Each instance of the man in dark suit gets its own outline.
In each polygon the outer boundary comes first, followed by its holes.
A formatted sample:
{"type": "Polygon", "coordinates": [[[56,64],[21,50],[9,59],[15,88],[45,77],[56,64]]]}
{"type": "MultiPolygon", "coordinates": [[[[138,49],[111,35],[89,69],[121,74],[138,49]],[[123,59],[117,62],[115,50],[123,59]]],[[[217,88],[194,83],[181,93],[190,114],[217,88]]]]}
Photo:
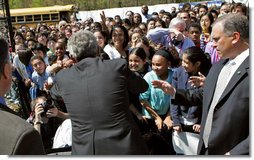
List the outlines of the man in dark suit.
{"type": "Polygon", "coordinates": [[[249,80],[250,76],[249,63],[249,25],[247,17],[239,14],[227,14],[227,15],[220,17],[213,26],[212,33],[213,44],[218,53],[222,58],[222,60],[213,65],[206,79],[204,87],[204,92],[199,92],[199,94],[181,90],[175,90],[171,85],[161,81],[152,82],[154,86],[161,88],[167,93],[175,97],[175,103],[186,105],[198,104],[203,97],[203,111],[201,125],[201,132],[198,150],[198,154],[221,155],[249,155],[249,87],[250,89],[249,80]],[[228,72],[223,73],[229,64],[233,64],[228,72]],[[221,86],[224,81],[228,83],[221,86]],[[217,92],[223,88],[224,88],[221,92],[217,92]],[[229,72],[232,74],[225,75],[229,72]]]}
{"type": "Polygon", "coordinates": [[[45,153],[42,142],[41,137],[37,131],[28,123],[18,116],[17,117],[16,113],[6,106],[5,100],[3,98],[5,94],[10,88],[12,80],[12,73],[11,64],[9,59],[8,48],[8,43],[4,39],[0,39],[0,96],[0,154],[3,155],[41,155],[45,153]]]}
{"type": "Polygon", "coordinates": [[[68,41],[68,48],[71,56],[78,62],[70,68],[62,70],[55,76],[55,83],[51,91],[51,95],[54,97],[62,97],[66,105],[72,124],[72,155],[114,155],[147,154],[147,148],[133,119],[129,109],[128,94],[128,90],[134,93],[138,93],[146,91],[148,87],[146,81],[129,70],[127,62],[125,59],[103,60],[98,57],[98,45],[94,36],[90,31],[82,30],[72,35],[72,36],[68,41]]]}

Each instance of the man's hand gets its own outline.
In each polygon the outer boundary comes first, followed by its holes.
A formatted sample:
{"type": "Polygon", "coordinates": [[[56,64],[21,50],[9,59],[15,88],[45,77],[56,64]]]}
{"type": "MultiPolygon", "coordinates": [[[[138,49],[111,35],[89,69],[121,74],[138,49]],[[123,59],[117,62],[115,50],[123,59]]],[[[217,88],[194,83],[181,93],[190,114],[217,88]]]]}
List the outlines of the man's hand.
{"type": "Polygon", "coordinates": [[[159,80],[155,80],[151,82],[153,83],[152,84],[154,88],[158,88],[162,89],[165,93],[171,95],[169,96],[173,96],[175,93],[175,88],[167,82],[165,81],[159,80]]]}

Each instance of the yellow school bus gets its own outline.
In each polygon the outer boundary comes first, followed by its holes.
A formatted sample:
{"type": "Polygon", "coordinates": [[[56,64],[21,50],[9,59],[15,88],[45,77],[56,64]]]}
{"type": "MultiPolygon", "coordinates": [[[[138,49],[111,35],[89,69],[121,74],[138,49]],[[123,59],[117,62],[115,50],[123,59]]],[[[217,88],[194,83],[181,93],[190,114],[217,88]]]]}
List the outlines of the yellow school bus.
{"type": "Polygon", "coordinates": [[[12,22],[12,26],[17,28],[21,26],[22,25],[26,25],[30,27],[37,27],[35,26],[39,23],[45,23],[49,25],[53,24],[57,24],[60,20],[64,19],[68,21],[70,20],[70,16],[78,11],[77,7],[75,5],[71,4],[72,5],[58,5],[46,7],[25,8],[17,9],[10,9],[11,19],[12,22]]]}

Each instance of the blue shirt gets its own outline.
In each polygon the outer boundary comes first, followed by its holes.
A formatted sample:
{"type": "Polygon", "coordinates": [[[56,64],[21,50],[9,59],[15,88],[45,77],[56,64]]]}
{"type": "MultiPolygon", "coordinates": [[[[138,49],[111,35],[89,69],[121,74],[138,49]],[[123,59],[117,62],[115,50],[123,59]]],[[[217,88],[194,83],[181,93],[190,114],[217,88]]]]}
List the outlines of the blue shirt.
{"type": "Polygon", "coordinates": [[[36,85],[38,88],[42,90],[44,86],[44,83],[47,82],[47,81],[49,77],[49,73],[45,71],[42,75],[39,75],[35,70],[32,75],[32,80],[36,85]]]}
{"type": "MultiPolygon", "coordinates": [[[[166,115],[169,110],[170,105],[171,101],[171,97],[167,94],[164,93],[164,91],[158,88],[155,88],[153,87],[151,82],[154,80],[160,80],[160,79],[156,74],[154,71],[149,71],[144,77],[144,78],[149,85],[149,87],[147,91],[141,94],[139,99],[141,100],[145,100],[150,104],[152,108],[157,114],[162,115],[166,115]]],[[[169,69],[168,72],[169,72],[168,77],[166,81],[170,83],[172,82],[172,79],[173,71],[169,69]]],[[[144,108],[142,108],[142,114],[149,118],[151,117],[147,110],[144,108]]]]}
{"type": "Polygon", "coordinates": [[[0,96],[0,104],[2,104],[6,106],[6,103],[4,98],[0,96]]]}

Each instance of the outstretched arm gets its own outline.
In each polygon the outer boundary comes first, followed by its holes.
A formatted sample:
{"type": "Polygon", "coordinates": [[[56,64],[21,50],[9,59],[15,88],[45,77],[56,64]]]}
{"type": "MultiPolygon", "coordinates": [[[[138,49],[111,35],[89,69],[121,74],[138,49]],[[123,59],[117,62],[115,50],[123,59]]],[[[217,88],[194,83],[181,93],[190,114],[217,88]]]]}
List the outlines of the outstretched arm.
{"type": "Polygon", "coordinates": [[[203,91],[202,89],[197,90],[199,91],[194,92],[191,90],[184,90],[180,89],[176,90],[172,85],[165,81],[159,80],[153,80],[152,83],[153,87],[157,88],[161,88],[165,93],[170,95],[171,97],[172,95],[172,103],[176,105],[180,105],[189,106],[198,105],[196,106],[202,105],[203,91]]]}
{"type": "Polygon", "coordinates": [[[162,89],[165,93],[171,95],[169,96],[174,96],[176,92],[176,90],[172,85],[165,81],[161,80],[155,80],[151,82],[153,83],[152,84],[154,88],[158,88],[162,89]]]}

